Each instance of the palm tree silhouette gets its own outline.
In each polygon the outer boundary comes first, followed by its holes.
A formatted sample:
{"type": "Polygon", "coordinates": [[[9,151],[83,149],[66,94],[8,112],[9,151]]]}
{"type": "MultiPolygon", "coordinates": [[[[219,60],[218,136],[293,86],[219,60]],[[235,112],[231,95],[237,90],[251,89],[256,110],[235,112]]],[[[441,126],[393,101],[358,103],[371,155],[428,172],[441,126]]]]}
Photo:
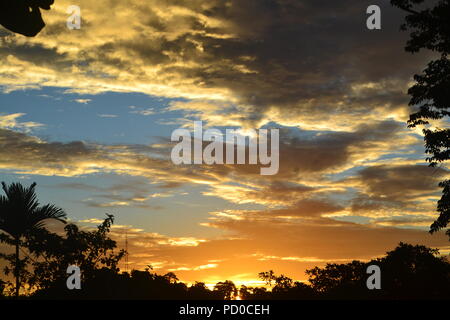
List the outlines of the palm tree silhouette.
{"type": "Polygon", "coordinates": [[[15,291],[16,299],[19,295],[20,283],[20,272],[19,268],[20,262],[19,256],[20,240],[26,233],[34,230],[43,228],[47,219],[54,219],[66,223],[64,219],[67,215],[62,209],[51,204],[40,206],[36,196],[35,189],[36,183],[31,184],[27,189],[19,183],[13,183],[8,186],[2,181],[2,186],[6,196],[0,195],[0,229],[13,237],[15,248],[15,263],[14,274],[16,282],[15,291]]]}

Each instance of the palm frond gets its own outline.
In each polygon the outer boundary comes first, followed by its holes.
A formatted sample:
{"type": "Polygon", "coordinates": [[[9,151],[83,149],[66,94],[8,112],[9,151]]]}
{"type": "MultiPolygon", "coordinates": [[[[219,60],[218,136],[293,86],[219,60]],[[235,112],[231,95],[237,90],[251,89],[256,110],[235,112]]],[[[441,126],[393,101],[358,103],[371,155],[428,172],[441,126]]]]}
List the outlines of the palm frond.
{"type": "Polygon", "coordinates": [[[35,210],[31,216],[32,220],[30,223],[32,225],[36,228],[42,228],[45,224],[45,220],[49,219],[53,219],[61,222],[65,224],[66,223],[65,219],[67,215],[64,210],[51,204],[47,204],[35,210]]]}
{"type": "Polygon", "coordinates": [[[50,204],[40,206],[35,192],[36,183],[32,184],[27,188],[18,183],[14,183],[7,185],[2,181],[2,186],[6,196],[0,196],[0,229],[17,239],[30,230],[44,227],[46,219],[54,219],[65,223],[66,214],[62,209],[50,204]]]}

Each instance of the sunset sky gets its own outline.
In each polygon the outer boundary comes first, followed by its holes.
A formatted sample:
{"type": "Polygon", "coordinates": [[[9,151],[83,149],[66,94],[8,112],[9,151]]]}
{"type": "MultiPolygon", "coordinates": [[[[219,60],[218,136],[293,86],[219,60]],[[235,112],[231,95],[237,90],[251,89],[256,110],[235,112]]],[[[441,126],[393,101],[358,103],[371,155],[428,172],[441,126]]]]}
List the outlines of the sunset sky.
{"type": "Polygon", "coordinates": [[[51,202],[65,209],[70,219],[88,228],[98,225],[108,212],[117,218],[112,234],[122,249],[128,233],[130,268],[142,269],[150,263],[158,273],[175,272],[181,280],[212,283],[228,279],[236,283],[257,284],[257,273],[271,269],[299,280],[306,280],[305,269],[331,262],[343,263],[355,259],[367,260],[382,255],[400,242],[417,243],[439,248],[446,254],[450,251],[448,237],[441,233],[430,236],[428,227],[436,217],[435,209],[440,193],[437,183],[450,175],[445,167],[429,168],[426,163],[421,128],[409,129],[405,124],[414,107],[409,107],[407,92],[414,73],[422,72],[431,56],[426,52],[412,55],[403,51],[408,35],[398,30],[404,15],[385,0],[370,1],[354,0],[327,1],[323,0],[126,0],[56,0],[51,10],[42,12],[47,25],[36,38],[27,38],[0,28],[0,180],[28,185],[35,181],[41,203],[51,202]],[[280,169],[278,175],[262,176],[257,165],[173,165],[170,159],[172,131],[181,127],[192,128],[193,120],[202,120],[205,127],[243,129],[280,128],[280,169]],[[366,8],[371,4],[380,5],[382,12],[382,30],[369,31],[366,27],[366,8]],[[68,5],[78,5],[81,9],[81,30],[69,30],[66,26],[68,5]]]}

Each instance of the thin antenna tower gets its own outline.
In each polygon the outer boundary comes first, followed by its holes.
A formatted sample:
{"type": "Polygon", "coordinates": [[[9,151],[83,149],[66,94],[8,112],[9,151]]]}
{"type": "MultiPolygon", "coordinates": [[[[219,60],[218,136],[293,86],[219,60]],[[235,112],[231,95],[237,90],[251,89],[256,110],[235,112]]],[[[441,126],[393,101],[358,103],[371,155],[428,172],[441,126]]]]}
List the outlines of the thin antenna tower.
{"type": "Polygon", "coordinates": [[[125,229],[125,270],[127,274],[128,272],[129,263],[128,260],[128,242],[127,233],[127,229],[125,229]]]}

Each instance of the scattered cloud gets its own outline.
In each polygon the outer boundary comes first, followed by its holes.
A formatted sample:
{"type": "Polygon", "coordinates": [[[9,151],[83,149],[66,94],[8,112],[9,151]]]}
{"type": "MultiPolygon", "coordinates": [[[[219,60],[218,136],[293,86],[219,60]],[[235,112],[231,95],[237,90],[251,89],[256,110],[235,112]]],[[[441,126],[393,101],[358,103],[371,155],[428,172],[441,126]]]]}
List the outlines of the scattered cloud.
{"type": "Polygon", "coordinates": [[[118,116],[119,115],[111,114],[98,114],[99,117],[104,118],[117,118],[118,116]]]}
{"type": "Polygon", "coordinates": [[[74,101],[81,104],[87,104],[93,100],[91,99],[74,99],[76,100],[72,100],[74,101]]]}
{"type": "Polygon", "coordinates": [[[29,122],[22,122],[18,121],[18,117],[19,118],[26,115],[25,113],[15,113],[11,114],[8,114],[4,115],[0,114],[0,128],[5,129],[12,129],[21,130],[27,132],[31,131],[33,129],[44,126],[43,124],[35,122],[27,121],[29,122]]]}
{"type": "Polygon", "coordinates": [[[153,108],[141,109],[136,109],[136,107],[132,106],[129,107],[134,110],[130,111],[130,113],[135,114],[139,114],[144,116],[148,116],[153,115],[156,113],[154,109],[153,108]],[[134,108],[131,108],[132,107],[134,108]]]}

